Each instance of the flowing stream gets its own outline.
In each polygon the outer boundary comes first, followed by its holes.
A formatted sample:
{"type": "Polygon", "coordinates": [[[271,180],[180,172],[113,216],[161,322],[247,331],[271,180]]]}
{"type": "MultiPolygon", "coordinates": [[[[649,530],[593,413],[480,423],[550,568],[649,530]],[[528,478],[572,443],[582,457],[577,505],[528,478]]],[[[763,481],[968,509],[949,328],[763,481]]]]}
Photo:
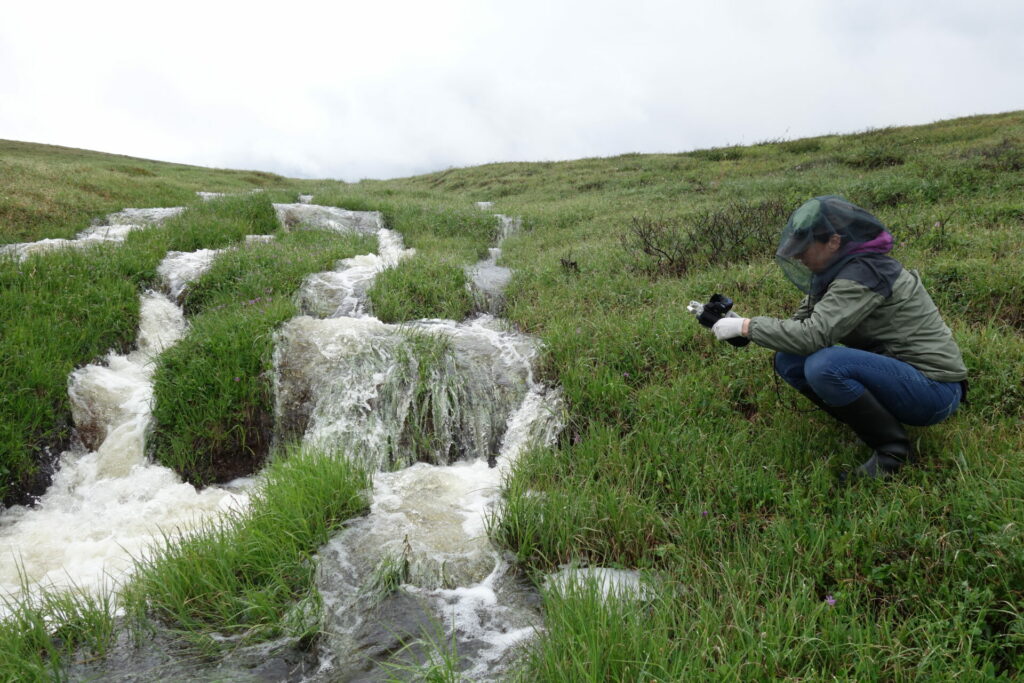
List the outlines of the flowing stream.
{"type": "MultiPolygon", "coordinates": [[[[153,360],[187,333],[187,324],[179,306],[163,292],[149,291],[141,296],[140,326],[135,350],[128,354],[109,353],[100,363],[83,366],[69,376],[68,389],[75,426],[74,446],[62,454],[51,485],[33,507],[13,506],[0,514],[0,592],[19,597],[27,589],[76,587],[97,592],[119,580],[160,534],[177,535],[233,506],[246,505],[245,493],[225,487],[210,487],[200,491],[185,483],[171,470],[148,461],[144,455],[145,436],[151,422],[153,360]]],[[[108,217],[108,225],[89,229],[92,236],[108,230],[119,235],[156,224],[182,209],[130,209],[108,217]]],[[[165,291],[179,293],[187,281],[203,272],[188,256],[172,251],[159,267],[165,291]]],[[[97,240],[82,236],[63,245],[46,240],[12,249],[21,259],[39,249],[76,248],[97,240]]],[[[208,267],[215,253],[200,258],[208,267]]]]}
{"type": "MultiPolygon", "coordinates": [[[[365,294],[375,274],[412,255],[398,234],[384,228],[379,214],[316,206],[305,195],[298,204],[274,205],[284,229],[317,228],[360,231],[378,236],[379,252],[342,260],[333,271],[309,275],[296,298],[303,314],[282,326],[275,338],[276,431],[279,439],[293,439],[363,461],[375,471],[370,513],[347,524],[319,553],[318,586],[325,604],[325,624],[315,666],[275,669],[249,662],[242,671],[161,668],[187,677],[235,680],[381,680],[395,675],[396,666],[418,666],[448,655],[467,680],[496,679],[540,625],[537,592],[520,582],[486,536],[486,518],[499,513],[501,479],[524,449],[551,443],[561,428],[561,393],[536,381],[532,368],[538,349],[534,339],[514,331],[496,317],[510,272],[499,266],[500,240],[487,260],[467,270],[479,313],[468,321],[422,320],[392,326],[374,318],[365,294]]],[[[153,360],[187,333],[188,325],[176,300],[221,252],[169,253],[159,267],[163,290],[143,293],[141,323],[135,351],[75,370],[68,382],[76,430],[75,446],[63,454],[52,485],[33,508],[13,507],[0,514],[0,589],[14,595],[50,586],[96,590],[124,579],[135,558],[163,534],[181,534],[230,508],[246,506],[251,479],[199,490],[145,458],[145,436],[151,423],[153,360]]],[[[20,258],[40,249],[76,247],[152,224],[181,209],[115,214],[77,239],[15,245],[6,249],[20,258]]],[[[106,668],[104,677],[147,681],[145,675],[106,668]]],[[[500,216],[502,239],[516,229],[517,222],[500,216]]],[[[127,658],[114,656],[111,666],[132,667],[127,658]]]]}

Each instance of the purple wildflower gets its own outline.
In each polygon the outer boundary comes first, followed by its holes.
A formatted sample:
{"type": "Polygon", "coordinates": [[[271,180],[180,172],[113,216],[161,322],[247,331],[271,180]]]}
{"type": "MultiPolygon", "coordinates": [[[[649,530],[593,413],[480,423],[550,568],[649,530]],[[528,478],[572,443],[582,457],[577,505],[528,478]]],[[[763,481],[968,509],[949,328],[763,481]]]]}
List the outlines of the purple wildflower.
{"type": "Polygon", "coordinates": [[[235,382],[239,382],[241,378],[236,376],[234,379],[235,382]]]}
{"type": "Polygon", "coordinates": [[[824,602],[828,604],[830,607],[835,606],[836,602],[837,602],[833,595],[829,594],[825,598],[824,602]]]}

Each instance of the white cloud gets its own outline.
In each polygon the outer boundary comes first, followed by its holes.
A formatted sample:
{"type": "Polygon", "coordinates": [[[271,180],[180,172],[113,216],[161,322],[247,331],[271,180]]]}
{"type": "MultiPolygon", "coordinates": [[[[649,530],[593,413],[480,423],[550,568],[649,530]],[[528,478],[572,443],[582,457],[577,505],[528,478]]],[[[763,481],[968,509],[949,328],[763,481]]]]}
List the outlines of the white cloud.
{"type": "Polygon", "coordinates": [[[11,7],[0,27],[0,136],[204,165],[255,168],[311,177],[391,177],[489,161],[563,159],[631,152],[679,151],[700,147],[857,130],[1023,107],[1018,67],[1024,60],[1024,8],[1009,0],[978,0],[974,3],[864,0],[828,4],[809,0],[693,2],[642,0],[632,2],[525,0],[515,3],[461,0],[298,3],[282,6],[187,1],[155,8],[140,2],[61,3],[44,1],[11,7]]]}

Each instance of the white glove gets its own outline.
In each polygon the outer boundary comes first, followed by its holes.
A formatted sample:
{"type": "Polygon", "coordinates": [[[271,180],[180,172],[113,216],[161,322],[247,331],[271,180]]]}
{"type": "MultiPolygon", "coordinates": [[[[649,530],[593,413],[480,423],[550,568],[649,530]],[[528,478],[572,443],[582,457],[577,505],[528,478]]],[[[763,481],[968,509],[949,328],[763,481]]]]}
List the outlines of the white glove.
{"type": "Polygon", "coordinates": [[[724,317],[712,326],[712,330],[718,340],[723,341],[733,338],[742,336],[742,331],[746,318],[742,318],[738,317],[724,317]]]}

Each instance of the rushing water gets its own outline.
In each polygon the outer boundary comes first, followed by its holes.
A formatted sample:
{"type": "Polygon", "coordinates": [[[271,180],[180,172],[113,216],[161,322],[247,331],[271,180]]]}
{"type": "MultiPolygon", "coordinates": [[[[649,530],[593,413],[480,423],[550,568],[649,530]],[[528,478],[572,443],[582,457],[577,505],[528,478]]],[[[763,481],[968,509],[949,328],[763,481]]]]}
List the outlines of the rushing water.
{"type": "MultiPolygon", "coordinates": [[[[380,214],[312,205],[305,195],[300,203],[273,205],[285,230],[312,227],[377,235],[379,252],[340,261],[333,271],[310,275],[295,298],[303,314],[282,326],[275,338],[276,431],[279,439],[294,439],[362,461],[375,470],[370,513],[350,523],[320,551],[319,586],[326,608],[320,663],[310,680],[381,679],[397,664],[422,664],[453,647],[461,674],[475,681],[498,677],[519,645],[534,635],[540,621],[536,592],[520,582],[486,536],[486,518],[499,513],[501,479],[524,449],[551,443],[561,427],[561,394],[535,381],[532,369],[538,350],[536,342],[494,317],[511,272],[497,265],[501,242],[486,260],[467,271],[481,313],[468,321],[424,320],[389,326],[372,316],[365,294],[377,273],[412,255],[398,234],[384,228],[380,214]]],[[[77,445],[64,454],[50,489],[33,508],[12,507],[0,516],[0,589],[19,595],[23,581],[28,587],[76,585],[90,590],[120,579],[160,534],[180,534],[227,509],[247,505],[245,485],[196,489],[144,457],[146,432],[151,422],[153,360],[187,333],[187,322],[175,301],[214,261],[221,250],[169,253],[158,268],[164,292],[145,292],[136,350],[78,369],[68,378],[77,445]]],[[[178,210],[137,210],[109,216],[102,239],[98,228],[77,240],[110,239],[178,210]]],[[[518,222],[500,216],[502,239],[518,227],[518,222]]],[[[51,246],[13,245],[18,256],[51,246]]]]}
{"type": "Polygon", "coordinates": [[[73,239],[44,239],[36,242],[8,244],[0,246],[0,255],[11,255],[23,261],[33,254],[68,248],[83,248],[101,243],[122,242],[131,231],[156,225],[184,210],[182,206],[165,208],[127,209],[107,216],[105,223],[93,226],[81,232],[73,239]]]}
{"type": "MultiPolygon", "coordinates": [[[[232,506],[245,505],[246,495],[213,486],[199,491],[184,482],[171,470],[148,461],[145,457],[145,436],[151,422],[152,378],[155,357],[180,339],[188,327],[179,307],[164,294],[151,291],[141,296],[141,323],[135,350],[126,355],[111,353],[100,363],[88,365],[73,372],[69,378],[69,393],[76,430],[76,446],[61,455],[59,468],[49,488],[33,508],[14,506],[0,515],[0,591],[20,596],[23,584],[29,588],[77,586],[86,590],[97,590],[117,580],[162,532],[173,536],[232,506]]],[[[178,282],[182,274],[172,270],[165,277],[178,282]]]]}

